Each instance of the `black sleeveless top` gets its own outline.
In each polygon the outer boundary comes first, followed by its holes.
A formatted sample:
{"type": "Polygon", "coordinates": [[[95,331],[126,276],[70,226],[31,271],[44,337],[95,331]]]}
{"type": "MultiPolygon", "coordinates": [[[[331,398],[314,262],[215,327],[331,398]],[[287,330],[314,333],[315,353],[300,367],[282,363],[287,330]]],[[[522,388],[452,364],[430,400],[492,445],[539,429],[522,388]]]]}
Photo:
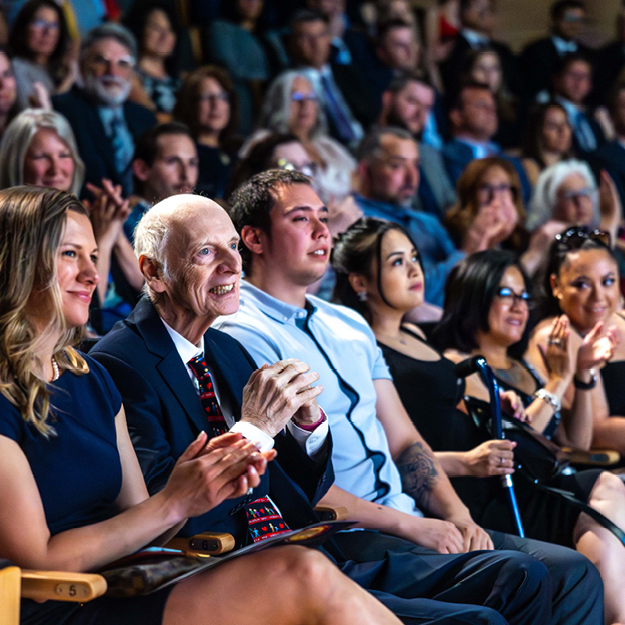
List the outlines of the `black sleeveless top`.
{"type": "Polygon", "coordinates": [[[625,361],[608,362],[601,370],[601,373],[604,385],[610,415],[625,416],[625,361]]]}
{"type": "MultiPolygon", "coordinates": [[[[390,371],[400,398],[410,417],[422,436],[435,451],[467,451],[484,441],[477,434],[470,418],[456,408],[464,393],[464,381],[456,377],[454,363],[443,356],[438,361],[422,361],[406,355],[388,346],[378,342],[390,371]]],[[[405,327],[401,329],[424,344],[430,345],[415,333],[405,327]]]]}

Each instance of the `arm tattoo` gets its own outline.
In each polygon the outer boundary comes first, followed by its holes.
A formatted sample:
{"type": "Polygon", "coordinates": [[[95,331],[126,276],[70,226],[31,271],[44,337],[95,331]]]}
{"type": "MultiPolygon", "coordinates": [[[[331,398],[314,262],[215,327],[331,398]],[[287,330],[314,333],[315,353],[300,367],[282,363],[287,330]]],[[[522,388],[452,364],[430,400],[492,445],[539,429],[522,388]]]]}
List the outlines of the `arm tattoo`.
{"type": "Polygon", "coordinates": [[[434,455],[420,442],[415,442],[400,454],[396,461],[396,465],[399,471],[401,477],[403,489],[406,493],[413,497],[419,506],[427,510],[430,494],[434,484],[437,480],[438,476],[434,455]]]}

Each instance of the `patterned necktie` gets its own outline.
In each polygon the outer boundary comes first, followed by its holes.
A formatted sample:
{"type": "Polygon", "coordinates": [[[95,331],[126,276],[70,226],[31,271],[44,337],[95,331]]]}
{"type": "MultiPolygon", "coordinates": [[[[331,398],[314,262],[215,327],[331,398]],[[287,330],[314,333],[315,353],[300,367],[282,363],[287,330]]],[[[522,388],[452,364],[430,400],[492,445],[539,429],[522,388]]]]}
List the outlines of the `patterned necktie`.
{"type": "Polygon", "coordinates": [[[200,399],[207,415],[207,419],[212,429],[212,436],[218,436],[228,431],[228,428],[217,400],[212,379],[208,370],[203,353],[189,360],[188,364],[195,376],[198,382],[200,393],[200,399]]]}
{"type": "Polygon", "coordinates": [[[123,188],[124,193],[128,194],[131,190],[132,178],[132,174],[130,166],[134,151],[134,145],[133,140],[124,121],[121,117],[121,113],[116,112],[110,123],[110,137],[115,163],[115,169],[118,175],[123,188]]]}
{"type": "Polygon", "coordinates": [[[347,114],[335,93],[331,82],[328,76],[321,74],[321,83],[323,87],[326,111],[329,117],[331,122],[335,129],[340,140],[347,143],[354,141],[356,136],[349,120],[347,114]]]}
{"type": "Polygon", "coordinates": [[[291,531],[289,527],[281,516],[272,500],[267,495],[249,503],[245,507],[250,535],[254,543],[291,531]]]}

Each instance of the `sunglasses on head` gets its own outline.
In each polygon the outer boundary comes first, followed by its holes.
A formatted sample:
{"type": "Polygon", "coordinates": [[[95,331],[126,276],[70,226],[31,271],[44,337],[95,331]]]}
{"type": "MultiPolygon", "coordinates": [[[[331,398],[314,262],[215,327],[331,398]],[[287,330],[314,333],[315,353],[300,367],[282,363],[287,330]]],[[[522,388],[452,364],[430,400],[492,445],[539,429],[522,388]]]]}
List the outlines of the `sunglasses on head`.
{"type": "Polygon", "coordinates": [[[581,247],[584,242],[589,239],[597,242],[607,247],[611,247],[611,240],[610,233],[599,229],[591,230],[586,227],[576,227],[568,229],[565,233],[560,233],[555,236],[555,240],[562,244],[567,246],[571,249],[575,249],[581,247]]]}

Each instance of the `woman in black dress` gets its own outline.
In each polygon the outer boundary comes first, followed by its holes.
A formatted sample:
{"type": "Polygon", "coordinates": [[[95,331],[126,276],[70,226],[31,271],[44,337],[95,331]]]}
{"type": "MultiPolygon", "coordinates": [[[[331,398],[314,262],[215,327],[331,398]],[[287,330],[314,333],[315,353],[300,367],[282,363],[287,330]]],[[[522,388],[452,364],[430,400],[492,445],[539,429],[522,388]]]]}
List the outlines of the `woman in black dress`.
{"type": "MultiPolygon", "coordinates": [[[[0,337],[0,556],[26,568],[94,571],[149,544],[163,544],[190,517],[202,514],[228,498],[241,495],[259,484],[259,477],[272,457],[257,453],[255,445],[232,433],[208,442],[203,432],[180,458],[164,490],[149,498],[126,426],[120,395],[106,372],[98,363],[71,347],[89,316],[89,303],[98,282],[96,244],[87,212],[74,196],[60,191],[33,187],[16,187],[0,192],[0,337]]],[[[126,599],[99,598],[82,606],[76,603],[22,601],[21,623],[32,625],[81,625],[192,624],[197,625],[279,623],[292,625],[313,624],[395,624],[400,622],[319,553],[288,545],[235,559],[212,570],[146,596],[126,599]]]]}
{"type": "MultiPolygon", "coordinates": [[[[437,343],[449,358],[458,361],[475,354],[483,354],[504,387],[515,390],[521,397],[532,427],[545,435],[583,447],[589,446],[592,429],[592,408],[591,393],[595,383],[591,372],[612,356],[616,341],[613,331],[601,334],[603,324],[597,322],[574,351],[571,347],[569,321],[565,316],[557,317],[550,322],[548,338],[540,357],[544,364],[544,379],[522,359],[527,343],[526,333],[529,314],[529,280],[514,254],[491,249],[468,257],[453,270],[446,286],[444,315],[434,335],[437,343]],[[575,393],[569,404],[564,395],[571,383],[575,393]]],[[[623,622],[625,618],[625,599],[621,588],[625,567],[625,552],[619,540],[588,517],[561,501],[544,499],[539,491],[527,488],[522,480],[516,480],[521,516],[530,536],[574,546],[598,566],[604,580],[607,623],[623,622]]],[[[625,487],[619,478],[608,472],[591,470],[552,478],[548,485],[570,491],[612,520],[617,526],[625,528],[625,487]]],[[[476,373],[466,379],[466,394],[488,401],[488,392],[476,373]]]]}
{"type": "MultiPolygon", "coordinates": [[[[455,408],[463,395],[464,385],[456,376],[454,364],[431,346],[419,327],[401,321],[404,314],[423,302],[424,277],[416,247],[400,225],[372,218],[362,218],[340,237],[333,251],[332,263],[337,275],[335,298],[361,313],[371,325],[391,372],[402,401],[417,428],[434,450],[449,476],[482,477],[513,473],[513,443],[509,441],[483,441],[466,415],[455,408]]],[[[462,498],[464,489],[470,497],[463,500],[479,518],[484,514],[474,498],[473,479],[453,482],[462,498]]],[[[522,418],[522,408],[513,394],[506,394],[505,401],[508,408],[522,418]]]]}

